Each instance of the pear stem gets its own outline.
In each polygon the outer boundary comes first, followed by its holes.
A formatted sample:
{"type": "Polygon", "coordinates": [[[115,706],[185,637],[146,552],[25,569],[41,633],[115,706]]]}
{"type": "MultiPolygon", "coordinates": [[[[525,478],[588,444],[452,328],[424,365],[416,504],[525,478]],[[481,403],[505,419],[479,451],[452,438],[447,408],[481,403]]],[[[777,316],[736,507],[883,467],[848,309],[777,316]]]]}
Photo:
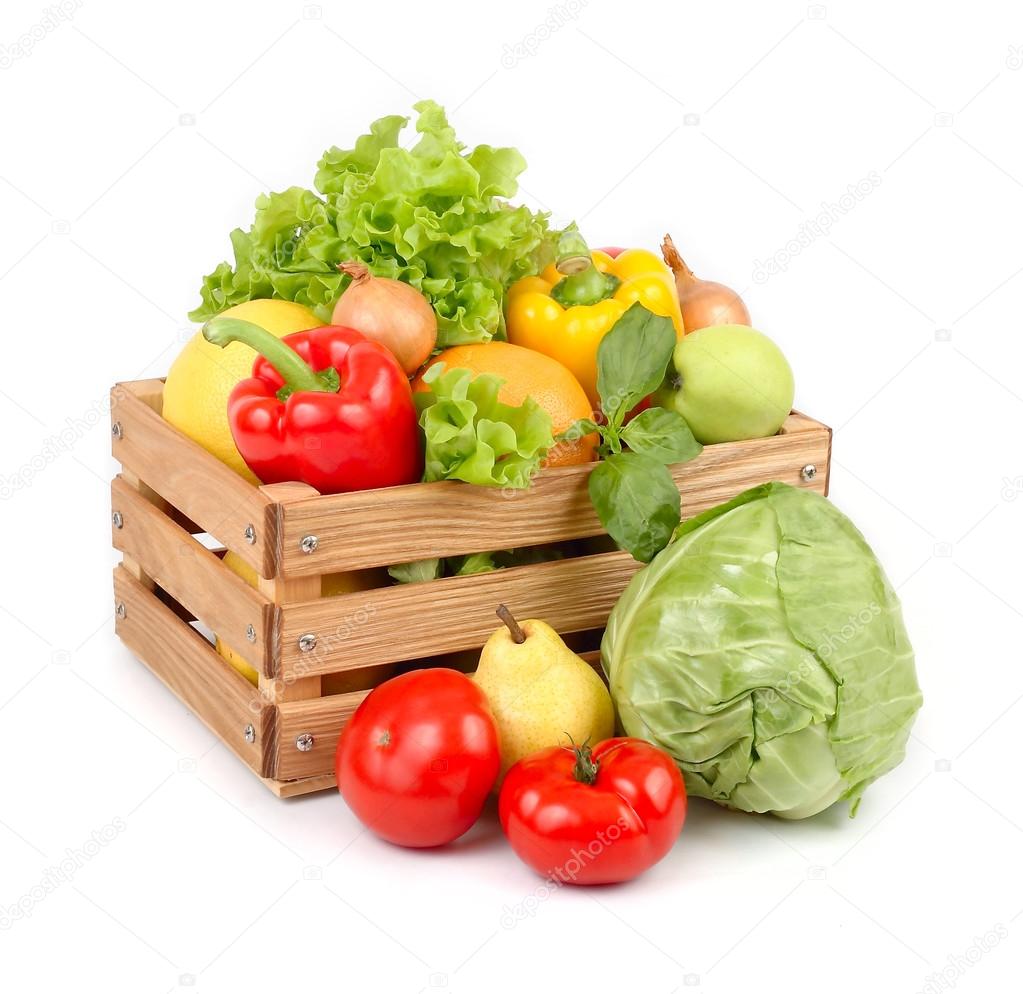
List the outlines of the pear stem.
{"type": "Polygon", "coordinates": [[[517,644],[525,643],[526,635],[509,609],[504,604],[500,604],[496,610],[496,613],[500,620],[506,625],[510,632],[513,640],[517,644]]]}

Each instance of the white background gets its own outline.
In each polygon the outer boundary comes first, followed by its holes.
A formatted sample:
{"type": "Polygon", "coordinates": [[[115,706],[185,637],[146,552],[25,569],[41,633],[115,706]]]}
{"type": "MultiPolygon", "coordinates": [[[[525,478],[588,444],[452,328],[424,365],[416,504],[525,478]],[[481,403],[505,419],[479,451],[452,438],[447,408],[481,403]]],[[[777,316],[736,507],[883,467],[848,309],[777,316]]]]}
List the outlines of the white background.
{"type": "MultiPolygon", "coordinates": [[[[85,0],[26,55],[0,62],[0,265],[2,462],[0,908],[26,899],[32,914],[0,930],[4,989],[130,992],[304,990],[416,991],[645,990],[923,991],[936,970],[958,991],[1006,991],[1023,970],[1023,797],[1019,788],[1023,502],[1021,296],[1023,13],[1018,4],[852,3],[587,3],[552,31],[547,0],[511,4],[204,2],[142,5],[85,0]],[[695,270],[743,290],[757,325],[784,346],[797,373],[797,406],[836,427],[832,497],[867,533],[903,598],[925,700],[904,765],[870,789],[855,821],[840,807],[802,824],[742,816],[696,801],[677,848],[656,870],[628,887],[548,893],[504,844],[492,815],[450,849],[424,854],[393,849],[363,832],[334,792],[286,804],[275,799],[113,638],[109,543],[109,435],[103,400],[112,381],[163,374],[185,337],[200,278],[227,254],[229,229],[250,222],[257,193],[310,182],[320,151],[349,145],[370,121],[429,95],[446,106],[463,142],[517,145],[530,161],[521,198],[582,224],[592,243],[653,245],[669,229],[695,270]],[[874,171],[876,187],[764,282],[753,278],[813,218],[874,171]],[[50,867],[105,829],[114,838],[40,902],[30,897],[50,867]],[[65,433],[57,458],[38,460],[65,433]],[[529,909],[510,929],[504,912],[529,909]]],[[[41,3],[3,2],[0,43],[8,48],[42,19],[41,3]]]]}

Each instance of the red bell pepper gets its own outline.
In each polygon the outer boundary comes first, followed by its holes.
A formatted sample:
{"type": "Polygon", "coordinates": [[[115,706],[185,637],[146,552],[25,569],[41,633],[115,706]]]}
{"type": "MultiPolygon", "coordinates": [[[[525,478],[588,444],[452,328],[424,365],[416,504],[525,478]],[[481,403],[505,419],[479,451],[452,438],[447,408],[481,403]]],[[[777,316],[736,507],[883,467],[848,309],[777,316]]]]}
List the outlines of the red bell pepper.
{"type": "Polygon", "coordinates": [[[307,483],[322,493],[354,491],[418,482],[423,474],[423,457],[416,410],[407,376],[389,351],[351,328],[327,326],[278,338],[253,323],[233,318],[216,318],[202,328],[206,340],[223,348],[237,340],[259,352],[251,377],[237,383],[228,400],[228,421],[239,452],[257,477],[265,483],[296,481],[307,483]]]}

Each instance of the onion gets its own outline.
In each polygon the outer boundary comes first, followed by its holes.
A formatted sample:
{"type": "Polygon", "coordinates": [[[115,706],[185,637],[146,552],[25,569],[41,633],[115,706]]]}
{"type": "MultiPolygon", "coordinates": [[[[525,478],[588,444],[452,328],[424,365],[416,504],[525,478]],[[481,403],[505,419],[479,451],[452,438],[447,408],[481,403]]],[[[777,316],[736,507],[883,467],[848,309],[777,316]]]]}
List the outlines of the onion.
{"type": "Polygon", "coordinates": [[[352,281],[334,306],[331,323],[352,328],[387,348],[396,358],[406,373],[410,376],[425,362],[435,347],[438,331],[436,314],[426,297],[413,287],[398,280],[373,276],[365,264],[355,261],[341,263],[338,267],[341,272],[352,277],[352,281]]]}
{"type": "Polygon", "coordinates": [[[665,235],[661,248],[664,261],[674,273],[685,332],[689,332],[708,327],[731,324],[751,326],[751,319],[748,309],[737,293],[720,283],[698,279],[682,259],[669,235],[665,235]]]}

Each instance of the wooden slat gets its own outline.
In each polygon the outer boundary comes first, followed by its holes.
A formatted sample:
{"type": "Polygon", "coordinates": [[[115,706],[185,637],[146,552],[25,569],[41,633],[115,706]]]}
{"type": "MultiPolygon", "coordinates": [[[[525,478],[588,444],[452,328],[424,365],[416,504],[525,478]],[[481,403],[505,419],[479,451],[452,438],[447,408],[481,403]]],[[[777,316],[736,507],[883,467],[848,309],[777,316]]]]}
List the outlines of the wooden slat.
{"type": "Polygon", "coordinates": [[[119,477],[112,482],[111,502],[113,510],[121,514],[122,527],[111,526],[114,547],[124,553],[128,562],[137,563],[148,577],[169,593],[193,615],[215,632],[252,666],[258,670],[268,666],[273,646],[273,604],[225,566],[217,555],[207,549],[171,520],[126,481],[119,477]],[[251,643],[247,637],[247,628],[251,624],[257,638],[251,643]]]}
{"type": "Polygon", "coordinates": [[[367,691],[310,700],[280,703],[279,708],[279,754],[277,762],[277,781],[284,781],[333,773],[336,748],[341,729],[367,695],[367,691]],[[300,751],[296,746],[297,737],[307,733],[313,735],[313,747],[308,751],[300,751]]]}
{"type": "Polygon", "coordinates": [[[330,789],[336,788],[336,779],[333,773],[327,775],[310,777],[297,780],[281,781],[270,779],[264,779],[263,782],[277,797],[285,799],[301,796],[330,789]]]}
{"type": "Polygon", "coordinates": [[[491,572],[349,594],[283,607],[281,625],[281,676],[337,672],[369,665],[418,659],[481,646],[496,627],[495,607],[504,601],[519,618],[541,617],[562,634],[604,626],[609,612],[632,574],[641,566],[626,553],[615,552],[491,572]],[[317,641],[314,651],[301,652],[298,639],[304,634],[315,634],[317,641]]]}
{"type": "MultiPolygon", "coordinates": [[[[320,596],[322,579],[318,574],[291,578],[281,577],[258,577],[259,590],[273,605],[275,622],[273,652],[267,656],[264,666],[260,669],[259,684],[262,693],[274,701],[299,700],[319,697],[321,692],[321,677],[317,674],[304,676],[293,674],[287,679],[273,677],[280,672],[280,623],[281,609],[284,604],[313,600],[320,596]]],[[[292,482],[261,486],[261,491],[270,500],[273,513],[267,539],[273,546],[275,559],[279,555],[282,501],[319,495],[315,489],[305,483],[292,482]]]]}
{"type": "Polygon", "coordinates": [[[275,567],[272,545],[266,541],[269,516],[272,512],[268,498],[193,441],[178,431],[160,416],[154,395],[163,385],[157,380],[116,384],[111,393],[111,419],[121,425],[121,436],[112,438],[112,454],[127,469],[184,515],[241,557],[263,576],[274,575],[275,567]],[[250,544],[245,537],[245,529],[250,523],[255,530],[255,542],[250,544]]]}
{"type": "Polygon", "coordinates": [[[266,776],[269,771],[269,759],[276,746],[276,709],[262,698],[258,691],[222,659],[202,636],[182,621],[121,566],[114,569],[115,604],[123,605],[123,613],[115,613],[115,630],[127,647],[157,676],[230,748],[259,775],[266,776]],[[245,726],[252,723],[255,734],[252,744],[245,740],[245,726]]]}
{"type": "MultiPolygon", "coordinates": [[[[289,576],[349,570],[443,556],[558,542],[601,534],[603,530],[589,501],[586,482],[594,464],[542,471],[527,491],[500,490],[450,481],[319,497],[284,502],[279,568],[289,576]],[[305,535],[316,535],[319,545],[310,555],[301,551],[300,542],[305,535]]],[[[791,414],[781,433],[770,438],[708,446],[696,460],[673,467],[672,473],[682,495],[684,515],[691,516],[732,497],[753,485],[774,480],[823,492],[827,484],[830,429],[800,414],[791,414]],[[818,476],[808,484],[799,473],[808,462],[817,465],[818,476]]]]}

